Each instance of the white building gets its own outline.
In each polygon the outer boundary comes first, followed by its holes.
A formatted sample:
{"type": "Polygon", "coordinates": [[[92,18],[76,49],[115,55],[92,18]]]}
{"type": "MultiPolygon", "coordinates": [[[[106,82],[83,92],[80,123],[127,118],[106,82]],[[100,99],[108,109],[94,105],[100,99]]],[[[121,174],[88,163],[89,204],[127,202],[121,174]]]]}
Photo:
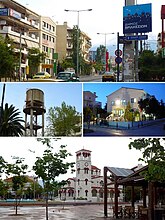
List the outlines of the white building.
{"type": "MultiPolygon", "coordinates": [[[[83,199],[89,201],[95,202],[99,202],[103,201],[103,197],[104,187],[103,177],[101,174],[101,169],[93,165],[92,166],[91,157],[91,151],[84,149],[82,149],[76,152],[76,177],[72,178],[70,178],[66,181],[68,182],[64,187],[59,190],[59,198],[62,199],[70,200],[77,199],[83,199]]],[[[110,185],[108,188],[108,200],[111,201],[114,199],[114,185],[110,185]]],[[[123,199],[122,189],[123,188],[119,187],[121,193],[120,194],[119,200],[123,199]]],[[[108,178],[108,183],[112,182],[108,178]]]]}
{"type": "Polygon", "coordinates": [[[125,87],[121,87],[121,88],[111,94],[107,96],[107,112],[111,114],[113,119],[114,118],[116,117],[119,118],[123,116],[126,108],[129,102],[131,109],[133,109],[133,111],[139,110],[138,103],[139,101],[147,98],[151,96],[150,95],[142,89],[129,88],[125,87]]]}

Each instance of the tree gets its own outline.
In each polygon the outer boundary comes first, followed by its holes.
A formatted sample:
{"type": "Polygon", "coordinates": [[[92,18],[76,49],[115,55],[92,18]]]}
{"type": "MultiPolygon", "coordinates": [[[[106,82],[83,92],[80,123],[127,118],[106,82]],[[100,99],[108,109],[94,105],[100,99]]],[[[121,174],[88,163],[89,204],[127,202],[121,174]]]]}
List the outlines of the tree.
{"type": "Polygon", "coordinates": [[[145,50],[140,54],[139,61],[139,77],[140,81],[160,81],[165,80],[164,78],[163,80],[165,69],[165,61],[162,57],[160,52],[155,54],[154,51],[149,50],[145,50]],[[152,65],[152,69],[151,67],[152,65]]]}
{"type": "Polygon", "coordinates": [[[1,174],[4,173],[4,172],[6,168],[6,162],[2,156],[0,156],[0,176],[1,178],[1,174]]]}
{"type": "Polygon", "coordinates": [[[8,38],[3,38],[1,35],[0,37],[0,80],[1,82],[1,78],[13,77],[14,75],[16,65],[18,61],[15,56],[13,45],[13,42],[8,38]]]}
{"type": "Polygon", "coordinates": [[[81,127],[81,115],[80,113],[76,111],[76,108],[66,104],[65,102],[62,102],[61,107],[51,107],[48,112],[48,114],[47,121],[48,119],[47,134],[49,136],[72,136],[76,134],[76,132],[80,131],[81,127]]]}
{"type": "Polygon", "coordinates": [[[69,156],[73,156],[71,154],[67,152],[66,147],[65,145],[61,145],[59,151],[54,153],[53,150],[54,150],[52,146],[51,139],[45,138],[37,139],[44,145],[46,145],[46,149],[45,149],[43,154],[42,157],[37,157],[35,163],[33,167],[33,169],[38,177],[42,179],[44,188],[46,205],[46,220],[48,220],[48,195],[49,191],[52,191],[52,187],[56,187],[60,186],[65,183],[67,183],[64,181],[58,182],[56,179],[59,175],[64,174],[66,174],[68,170],[69,169],[74,167],[74,163],[72,162],[66,162],[66,160],[69,156]]]}
{"type": "Polygon", "coordinates": [[[124,119],[127,121],[133,121],[134,117],[133,113],[133,109],[131,112],[131,106],[129,101],[126,107],[124,115],[124,119]]]}
{"type": "Polygon", "coordinates": [[[19,116],[20,112],[12,105],[8,106],[8,102],[7,104],[6,102],[5,107],[2,111],[2,117],[0,127],[0,136],[22,136],[25,129],[23,125],[21,123],[25,121],[19,116]]]}
{"type": "Polygon", "coordinates": [[[43,52],[39,52],[41,51],[37,48],[33,48],[29,49],[28,55],[29,69],[30,70],[29,73],[30,71],[29,76],[32,77],[37,71],[38,73],[38,68],[41,63],[43,62],[46,57],[46,54],[43,52]]]}
{"type": "Polygon", "coordinates": [[[99,71],[103,70],[105,57],[105,46],[103,45],[99,45],[101,46],[97,48],[96,53],[96,61],[95,68],[98,72],[99,71]]]}
{"type": "Polygon", "coordinates": [[[17,216],[18,212],[18,206],[20,201],[18,199],[20,196],[20,199],[23,191],[24,184],[27,182],[27,177],[25,175],[27,171],[28,167],[28,165],[24,164],[24,158],[14,157],[11,158],[16,162],[12,163],[8,163],[6,169],[6,174],[8,175],[12,175],[12,190],[14,191],[15,195],[15,205],[16,211],[15,213],[17,216]]]}
{"type": "Polygon", "coordinates": [[[149,191],[148,189],[149,195],[149,220],[153,219],[153,205],[154,207],[153,198],[153,183],[156,182],[165,183],[165,138],[141,138],[137,139],[134,139],[136,140],[130,142],[129,147],[129,149],[135,148],[136,149],[142,151],[142,157],[138,159],[148,165],[148,169],[143,173],[145,180],[148,181],[149,191]]]}
{"type": "Polygon", "coordinates": [[[160,104],[159,102],[154,96],[149,97],[151,98],[147,98],[143,100],[142,99],[138,102],[139,108],[147,114],[148,114],[152,117],[155,116],[157,118],[163,118],[164,116],[164,109],[165,111],[163,100],[161,100],[160,104]]]}

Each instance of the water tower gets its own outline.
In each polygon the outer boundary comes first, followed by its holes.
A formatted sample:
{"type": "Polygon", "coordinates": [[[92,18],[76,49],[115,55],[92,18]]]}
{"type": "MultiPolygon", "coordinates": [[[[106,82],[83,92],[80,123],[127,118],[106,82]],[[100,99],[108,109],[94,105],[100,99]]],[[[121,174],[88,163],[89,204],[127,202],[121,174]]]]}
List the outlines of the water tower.
{"type": "Polygon", "coordinates": [[[27,136],[27,132],[29,129],[30,133],[30,136],[37,136],[37,131],[40,129],[42,129],[42,136],[44,136],[44,115],[46,111],[44,104],[44,93],[42,90],[38,89],[28,89],[26,92],[26,103],[24,107],[23,111],[25,114],[25,136],[27,136]],[[39,119],[39,118],[41,118],[40,122],[39,119]]]}

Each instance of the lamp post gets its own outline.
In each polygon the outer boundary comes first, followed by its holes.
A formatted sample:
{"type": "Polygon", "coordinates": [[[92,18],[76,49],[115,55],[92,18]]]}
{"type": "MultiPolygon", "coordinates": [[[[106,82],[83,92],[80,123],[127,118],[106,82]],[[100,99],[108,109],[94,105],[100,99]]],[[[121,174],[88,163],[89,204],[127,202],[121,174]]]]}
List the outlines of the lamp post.
{"type": "Polygon", "coordinates": [[[96,34],[100,34],[105,36],[105,52],[104,56],[105,62],[105,72],[106,70],[106,36],[110,34],[114,34],[114,32],[110,33],[98,33],[96,34]]]}
{"type": "Polygon", "coordinates": [[[88,11],[92,11],[92,9],[78,10],[70,10],[66,9],[63,11],[70,12],[76,12],[77,14],[77,62],[76,67],[77,65],[77,71],[76,72],[78,73],[76,73],[78,77],[79,71],[79,13],[81,12],[88,11]]]}

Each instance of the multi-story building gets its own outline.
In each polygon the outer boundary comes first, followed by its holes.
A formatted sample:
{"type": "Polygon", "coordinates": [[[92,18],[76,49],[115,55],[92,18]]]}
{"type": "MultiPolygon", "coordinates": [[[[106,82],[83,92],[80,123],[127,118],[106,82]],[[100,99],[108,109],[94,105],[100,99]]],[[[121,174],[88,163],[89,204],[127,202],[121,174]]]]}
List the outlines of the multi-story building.
{"type": "MultiPolygon", "coordinates": [[[[62,188],[59,191],[59,198],[62,199],[70,200],[75,199],[86,199],[87,201],[91,201],[96,202],[103,201],[103,192],[104,190],[103,185],[104,187],[103,180],[103,176],[101,176],[101,169],[93,165],[92,166],[91,155],[91,151],[86,149],[82,149],[76,152],[76,177],[67,179],[67,184],[62,188]]],[[[108,187],[108,197],[109,201],[112,201],[114,194],[114,186],[113,184],[108,187]]],[[[119,188],[121,193],[119,199],[122,200],[123,196],[122,191],[122,187],[120,186],[119,188]]],[[[108,184],[112,181],[108,179],[108,184]]]]}
{"type": "Polygon", "coordinates": [[[57,24],[56,28],[57,40],[57,44],[56,49],[58,54],[58,58],[59,62],[60,62],[65,59],[68,58],[68,59],[71,58],[72,48],[73,48],[72,39],[72,28],[70,28],[67,24],[67,22],[64,22],[63,25],[61,25],[57,24]]]}
{"type": "Polygon", "coordinates": [[[100,108],[102,107],[102,103],[98,101],[96,101],[96,99],[98,96],[97,97],[96,92],[93,93],[89,91],[83,91],[83,107],[88,107],[93,108],[95,107],[100,108]]]}
{"type": "Polygon", "coordinates": [[[23,77],[26,76],[26,69],[28,65],[27,55],[28,53],[28,48],[35,47],[39,48],[39,37],[38,33],[39,27],[39,15],[36,13],[28,9],[17,2],[16,2],[12,0],[0,0],[0,34],[4,37],[8,37],[13,40],[14,44],[15,52],[17,54],[19,62],[17,68],[16,73],[19,77],[23,77]]]}
{"type": "Polygon", "coordinates": [[[81,44],[82,55],[85,61],[85,62],[89,63],[90,62],[89,55],[89,49],[91,48],[92,44],[91,43],[91,39],[86,33],[82,32],[81,33],[81,37],[80,35],[81,39],[82,45],[81,44]]]}
{"type": "MultiPolygon", "coordinates": [[[[73,28],[70,28],[67,23],[68,22],[64,22],[63,25],[61,25],[57,24],[57,31],[56,29],[57,37],[57,47],[56,47],[58,55],[58,59],[61,63],[62,60],[67,58],[67,59],[71,58],[72,51],[73,47],[72,37],[73,33],[73,28]]],[[[88,63],[89,61],[89,50],[91,46],[91,39],[86,33],[82,32],[80,33],[81,49],[80,47],[84,60],[88,63]]]]}
{"type": "Polygon", "coordinates": [[[107,112],[111,114],[112,119],[123,117],[125,110],[129,102],[132,110],[135,111],[139,109],[138,106],[138,101],[142,100],[140,99],[145,99],[148,97],[150,97],[150,95],[142,89],[138,89],[132,88],[123,87],[119,89],[111,94],[107,96],[107,112]]]}
{"type": "Polygon", "coordinates": [[[45,52],[46,54],[45,62],[40,65],[37,71],[47,71],[53,76],[56,71],[56,64],[57,58],[55,57],[56,53],[56,24],[51,18],[47,17],[41,16],[30,10],[18,3],[12,0],[5,1],[1,0],[0,3],[0,33],[2,36],[11,38],[14,42],[15,51],[20,57],[20,62],[18,67],[17,74],[20,74],[22,76],[26,76],[27,71],[28,63],[27,55],[30,48],[38,48],[41,52],[45,52]]]}
{"type": "Polygon", "coordinates": [[[41,64],[40,70],[41,69],[42,71],[46,71],[50,73],[53,77],[56,72],[56,67],[57,57],[55,57],[56,47],[56,23],[49,17],[40,16],[40,50],[46,53],[46,55],[45,62],[41,64]]]}

